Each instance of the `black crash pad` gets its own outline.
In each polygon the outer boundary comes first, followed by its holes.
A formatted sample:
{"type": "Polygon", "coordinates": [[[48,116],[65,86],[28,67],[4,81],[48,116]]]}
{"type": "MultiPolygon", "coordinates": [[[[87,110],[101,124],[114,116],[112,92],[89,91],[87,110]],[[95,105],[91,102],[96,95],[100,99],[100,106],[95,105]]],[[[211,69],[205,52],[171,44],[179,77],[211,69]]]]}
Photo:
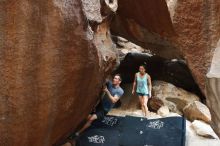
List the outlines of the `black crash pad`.
{"type": "Polygon", "coordinates": [[[124,117],[114,116],[107,116],[109,115],[105,116],[102,120],[95,120],[92,124],[90,128],[90,129],[92,128],[96,128],[94,129],[98,128],[109,129],[113,129],[120,130],[122,128],[123,124],[124,117]]]}
{"type": "Polygon", "coordinates": [[[83,133],[77,140],[77,146],[185,146],[185,119],[181,117],[172,117],[156,119],[149,119],[129,116],[123,117],[110,116],[106,116],[103,120],[95,121],[90,128],[83,133]]]}
{"type": "Polygon", "coordinates": [[[172,117],[156,119],[148,120],[141,120],[141,118],[137,118],[128,116],[130,117],[125,117],[124,124],[123,122],[123,127],[120,140],[120,144],[124,146],[146,146],[144,145],[151,146],[184,146],[185,144],[185,119],[181,117],[172,117]]]}
{"type": "Polygon", "coordinates": [[[119,146],[119,140],[120,134],[118,130],[108,129],[109,130],[104,129],[100,129],[96,128],[98,129],[89,129],[83,133],[83,134],[80,138],[76,140],[76,145],[79,146],[119,146]]]}

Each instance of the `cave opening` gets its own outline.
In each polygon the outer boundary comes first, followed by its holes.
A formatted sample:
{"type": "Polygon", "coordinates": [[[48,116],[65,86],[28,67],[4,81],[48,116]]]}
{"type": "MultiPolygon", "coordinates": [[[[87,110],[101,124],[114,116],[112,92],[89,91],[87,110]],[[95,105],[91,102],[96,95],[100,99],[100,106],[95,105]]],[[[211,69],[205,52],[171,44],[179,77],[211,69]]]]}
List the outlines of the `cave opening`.
{"type": "Polygon", "coordinates": [[[147,53],[128,53],[121,62],[119,66],[114,72],[115,73],[120,73],[123,79],[123,81],[122,85],[125,84],[129,84],[133,82],[135,73],[138,72],[138,69],[140,65],[144,64],[146,67],[146,71],[151,77],[152,81],[159,80],[171,83],[176,86],[199,96],[203,103],[204,101],[205,103],[205,97],[199,88],[199,87],[195,81],[185,61],[181,59],[168,59],[161,57],[157,55],[151,55],[147,53]]]}

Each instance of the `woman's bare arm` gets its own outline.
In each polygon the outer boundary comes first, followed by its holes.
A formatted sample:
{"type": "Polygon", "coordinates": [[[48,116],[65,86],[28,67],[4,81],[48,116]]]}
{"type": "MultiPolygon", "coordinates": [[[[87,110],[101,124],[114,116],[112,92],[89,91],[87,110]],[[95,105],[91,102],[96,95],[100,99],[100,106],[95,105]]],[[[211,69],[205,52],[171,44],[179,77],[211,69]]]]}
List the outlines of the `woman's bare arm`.
{"type": "Polygon", "coordinates": [[[136,93],[135,92],[136,86],[137,77],[137,74],[135,74],[134,82],[133,83],[132,94],[136,93]]]}
{"type": "Polygon", "coordinates": [[[151,96],[152,86],[151,79],[150,75],[149,74],[147,80],[148,78],[148,83],[149,93],[150,98],[151,96]]]}

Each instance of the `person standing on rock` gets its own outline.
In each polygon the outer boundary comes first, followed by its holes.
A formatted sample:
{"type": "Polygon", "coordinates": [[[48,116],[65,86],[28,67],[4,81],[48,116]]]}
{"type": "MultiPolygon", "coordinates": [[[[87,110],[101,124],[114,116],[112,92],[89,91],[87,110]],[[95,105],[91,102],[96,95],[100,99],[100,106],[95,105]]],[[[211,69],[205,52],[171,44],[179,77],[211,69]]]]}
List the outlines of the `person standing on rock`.
{"type": "Polygon", "coordinates": [[[120,84],[122,80],[120,75],[118,74],[116,74],[113,79],[112,81],[108,81],[107,80],[106,85],[103,89],[103,91],[105,94],[101,101],[100,102],[97,106],[95,112],[93,113],[88,116],[86,124],[77,132],[76,131],[75,136],[79,136],[82,132],[90,126],[94,120],[99,119],[97,120],[102,120],[107,113],[113,108],[115,104],[120,98],[124,93],[123,89],[120,86],[120,84]]]}
{"type": "Polygon", "coordinates": [[[135,78],[133,84],[132,94],[136,94],[134,93],[136,92],[139,98],[139,99],[141,106],[142,111],[145,117],[147,115],[148,111],[147,103],[149,98],[151,97],[151,91],[152,87],[150,74],[149,76],[146,72],[145,66],[144,65],[140,65],[139,68],[139,72],[135,74],[135,78]]]}

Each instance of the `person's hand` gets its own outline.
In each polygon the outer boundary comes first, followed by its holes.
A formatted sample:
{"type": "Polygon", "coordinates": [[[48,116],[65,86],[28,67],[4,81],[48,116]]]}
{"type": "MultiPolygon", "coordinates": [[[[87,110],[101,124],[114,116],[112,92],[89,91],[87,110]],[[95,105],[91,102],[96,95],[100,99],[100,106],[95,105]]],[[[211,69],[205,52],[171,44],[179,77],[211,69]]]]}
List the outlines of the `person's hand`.
{"type": "Polygon", "coordinates": [[[108,91],[107,87],[105,85],[103,88],[103,92],[107,93],[108,91]]]}
{"type": "Polygon", "coordinates": [[[133,96],[135,94],[135,90],[133,88],[132,93],[133,96]]]}

